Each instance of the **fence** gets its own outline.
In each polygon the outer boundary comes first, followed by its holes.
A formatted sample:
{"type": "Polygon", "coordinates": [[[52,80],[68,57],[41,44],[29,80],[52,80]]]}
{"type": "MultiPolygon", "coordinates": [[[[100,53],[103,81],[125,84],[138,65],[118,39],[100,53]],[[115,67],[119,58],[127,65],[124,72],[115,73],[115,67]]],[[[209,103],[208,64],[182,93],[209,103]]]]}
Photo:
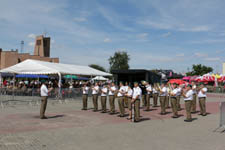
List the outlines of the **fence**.
{"type": "MultiPolygon", "coordinates": [[[[0,88],[0,99],[1,107],[9,106],[13,106],[21,104],[38,105],[40,104],[41,97],[40,96],[40,89],[34,89],[36,88],[30,89],[32,88],[24,89],[14,89],[0,88]]],[[[55,103],[59,102],[60,103],[65,102],[71,100],[76,100],[81,98],[82,94],[81,89],[79,88],[73,88],[71,89],[67,88],[65,89],[61,89],[61,91],[58,90],[60,89],[55,89],[49,93],[49,98],[47,99],[51,102],[49,103],[55,103]]]]}

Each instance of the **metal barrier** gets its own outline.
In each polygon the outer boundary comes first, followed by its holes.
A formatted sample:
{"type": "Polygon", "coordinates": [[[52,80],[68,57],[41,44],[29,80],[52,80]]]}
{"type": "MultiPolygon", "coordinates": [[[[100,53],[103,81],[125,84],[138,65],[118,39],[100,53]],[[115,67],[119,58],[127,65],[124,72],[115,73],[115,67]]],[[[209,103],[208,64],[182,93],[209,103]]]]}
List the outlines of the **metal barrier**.
{"type": "Polygon", "coordinates": [[[220,105],[220,123],[218,128],[213,131],[217,131],[218,129],[222,129],[221,133],[222,132],[225,132],[225,102],[221,102],[220,105]]]}
{"type": "MultiPolygon", "coordinates": [[[[21,104],[28,104],[32,106],[35,105],[39,105],[41,100],[40,93],[40,89],[35,88],[21,89],[14,89],[0,88],[0,104],[2,108],[6,106],[15,106],[21,104]]],[[[82,95],[82,90],[79,88],[73,88],[71,89],[67,88],[61,89],[60,94],[58,88],[55,89],[49,93],[49,97],[48,98],[49,102],[53,104],[56,103],[60,103],[67,102],[67,101],[80,99],[82,95]]]]}

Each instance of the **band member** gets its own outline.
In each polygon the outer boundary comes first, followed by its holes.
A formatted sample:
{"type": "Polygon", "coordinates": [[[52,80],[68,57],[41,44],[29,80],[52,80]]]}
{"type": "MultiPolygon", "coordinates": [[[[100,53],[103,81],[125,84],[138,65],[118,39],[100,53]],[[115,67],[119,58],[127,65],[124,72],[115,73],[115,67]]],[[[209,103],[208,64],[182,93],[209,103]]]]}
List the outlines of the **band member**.
{"type": "Polygon", "coordinates": [[[170,97],[169,92],[170,94],[171,90],[169,86],[169,84],[166,84],[167,93],[166,98],[165,107],[168,108],[169,108],[169,103],[170,97]]]}
{"type": "Polygon", "coordinates": [[[128,98],[128,104],[129,116],[128,120],[132,119],[132,104],[131,104],[133,92],[132,88],[129,86],[128,87],[128,93],[127,91],[126,95],[128,98]]]}
{"type": "Polygon", "coordinates": [[[101,99],[102,113],[106,113],[107,110],[106,105],[107,97],[108,89],[106,85],[103,85],[102,89],[101,90],[101,99]]]}
{"type": "Polygon", "coordinates": [[[94,112],[98,111],[98,100],[99,88],[98,83],[94,83],[96,84],[92,87],[92,95],[94,108],[94,112]]]}
{"type": "Polygon", "coordinates": [[[153,97],[153,107],[157,107],[158,103],[158,97],[159,93],[158,95],[157,85],[155,83],[153,89],[152,87],[153,97]]]}
{"type": "Polygon", "coordinates": [[[110,114],[114,114],[115,112],[115,100],[116,88],[114,83],[111,83],[111,86],[109,86],[109,95],[110,109],[110,114]]]}
{"type": "Polygon", "coordinates": [[[138,87],[138,83],[136,82],[134,83],[133,94],[131,103],[134,104],[134,111],[135,109],[134,113],[135,111],[134,117],[135,115],[134,122],[139,122],[140,120],[140,99],[142,92],[140,87],[138,87]]]}
{"type": "Polygon", "coordinates": [[[194,113],[196,112],[196,102],[197,97],[197,93],[196,89],[197,91],[197,87],[195,83],[196,82],[192,82],[192,88],[193,94],[192,107],[191,112],[194,113]]]}
{"type": "Polygon", "coordinates": [[[184,98],[186,113],[186,119],[183,121],[187,122],[191,122],[192,121],[191,112],[191,108],[192,104],[193,96],[192,86],[190,85],[188,85],[185,91],[183,90],[182,94],[184,98]]]}
{"type": "Polygon", "coordinates": [[[206,104],[206,98],[207,96],[206,95],[207,89],[204,84],[201,84],[200,87],[200,92],[199,90],[198,95],[200,110],[200,115],[205,116],[206,116],[206,107],[205,102],[206,104]]]}
{"type": "Polygon", "coordinates": [[[126,95],[128,91],[128,86],[129,86],[128,82],[126,82],[124,87],[125,89],[124,102],[124,107],[127,108],[128,108],[128,97],[126,95]]]}
{"type": "Polygon", "coordinates": [[[141,95],[142,99],[142,103],[143,107],[146,107],[147,106],[146,95],[147,94],[146,87],[146,82],[144,81],[142,81],[140,85],[140,87],[142,91],[142,97],[141,95]]]}
{"type": "Polygon", "coordinates": [[[119,86],[120,86],[117,96],[118,98],[118,102],[120,113],[119,117],[124,117],[125,112],[124,103],[124,96],[126,92],[124,86],[122,82],[121,81],[119,86]]]}
{"type": "Polygon", "coordinates": [[[180,111],[181,111],[181,107],[180,102],[182,92],[183,86],[181,85],[179,85],[177,89],[178,89],[177,96],[177,110],[180,111]]]}
{"type": "Polygon", "coordinates": [[[150,98],[152,94],[152,87],[147,81],[146,83],[146,89],[147,93],[146,97],[147,105],[145,110],[148,111],[150,111],[150,98]]]}
{"type": "Polygon", "coordinates": [[[177,95],[178,91],[177,84],[173,84],[173,89],[170,94],[170,98],[172,98],[170,100],[173,113],[172,119],[173,118],[178,118],[177,102],[177,95]]]}
{"type": "Polygon", "coordinates": [[[46,118],[45,113],[47,105],[48,94],[54,89],[52,88],[48,89],[47,86],[48,82],[46,81],[42,81],[42,84],[40,89],[41,101],[40,115],[40,119],[47,119],[47,116],[46,118]]]}
{"type": "Polygon", "coordinates": [[[87,83],[84,83],[84,86],[82,88],[83,97],[82,95],[83,102],[83,106],[82,110],[87,110],[87,108],[88,102],[87,104],[88,100],[88,96],[89,88],[87,85],[87,83]]]}
{"type": "Polygon", "coordinates": [[[159,93],[160,101],[161,111],[161,115],[165,115],[166,113],[166,107],[165,107],[167,92],[167,88],[166,88],[164,83],[162,83],[160,89],[159,87],[160,95],[159,93]]]}

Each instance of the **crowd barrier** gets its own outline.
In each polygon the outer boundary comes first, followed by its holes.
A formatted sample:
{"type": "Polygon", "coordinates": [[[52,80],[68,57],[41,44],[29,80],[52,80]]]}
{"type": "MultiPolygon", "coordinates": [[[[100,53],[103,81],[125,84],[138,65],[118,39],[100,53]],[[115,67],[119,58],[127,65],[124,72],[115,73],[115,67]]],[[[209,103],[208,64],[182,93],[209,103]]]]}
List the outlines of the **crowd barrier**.
{"type": "Polygon", "coordinates": [[[221,132],[225,132],[225,102],[221,102],[220,105],[220,116],[219,127],[214,130],[214,132],[218,131],[219,129],[223,129],[219,132],[223,133],[221,132]]]}
{"type": "MultiPolygon", "coordinates": [[[[24,89],[14,89],[0,88],[0,99],[1,107],[10,106],[14,106],[22,104],[22,105],[26,104],[33,105],[39,105],[41,101],[40,93],[40,89],[34,89],[36,88],[30,89],[32,88],[24,89]]],[[[82,93],[81,88],[71,88],[73,89],[67,88],[63,88],[60,90],[57,88],[56,88],[50,92],[49,95],[48,99],[50,103],[62,103],[67,101],[81,99],[82,95],[82,93]]]]}

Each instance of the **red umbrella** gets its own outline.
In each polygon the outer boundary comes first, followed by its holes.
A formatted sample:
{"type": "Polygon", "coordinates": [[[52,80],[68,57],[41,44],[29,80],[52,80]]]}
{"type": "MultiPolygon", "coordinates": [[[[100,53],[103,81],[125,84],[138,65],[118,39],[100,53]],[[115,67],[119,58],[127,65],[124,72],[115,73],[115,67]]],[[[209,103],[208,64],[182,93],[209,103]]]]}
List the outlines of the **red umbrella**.
{"type": "Polygon", "coordinates": [[[172,84],[175,83],[180,85],[181,84],[187,84],[189,83],[180,79],[171,79],[171,81],[170,79],[168,83],[172,84]]]}

